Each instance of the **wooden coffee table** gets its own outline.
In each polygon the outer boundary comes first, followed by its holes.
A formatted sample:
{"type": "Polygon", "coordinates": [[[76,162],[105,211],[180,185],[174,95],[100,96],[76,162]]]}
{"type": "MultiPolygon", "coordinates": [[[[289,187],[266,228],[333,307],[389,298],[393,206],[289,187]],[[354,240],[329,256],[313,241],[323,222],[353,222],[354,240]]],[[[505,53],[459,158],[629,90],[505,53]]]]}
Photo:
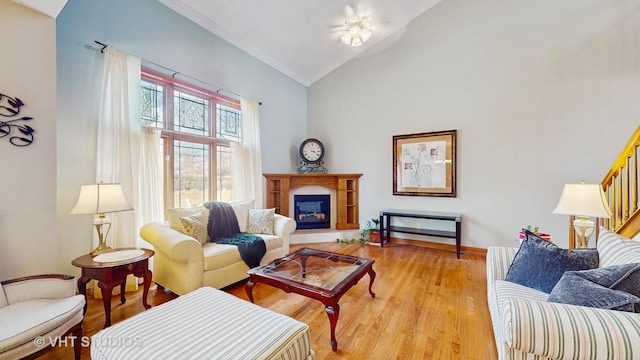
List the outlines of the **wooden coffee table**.
{"type": "Polygon", "coordinates": [[[339,299],[366,274],[370,276],[369,291],[371,297],[375,297],[372,287],[376,274],[372,267],[375,260],[339,254],[307,248],[303,248],[291,254],[265,265],[248,270],[249,279],[245,287],[246,292],[251,302],[254,302],[252,291],[256,283],[262,283],[276,287],[286,292],[293,292],[322,302],[325,306],[325,311],[329,318],[331,330],[331,346],[333,350],[337,351],[337,342],[335,336],[335,328],[338,320],[340,308],[338,304],[339,299]]]}

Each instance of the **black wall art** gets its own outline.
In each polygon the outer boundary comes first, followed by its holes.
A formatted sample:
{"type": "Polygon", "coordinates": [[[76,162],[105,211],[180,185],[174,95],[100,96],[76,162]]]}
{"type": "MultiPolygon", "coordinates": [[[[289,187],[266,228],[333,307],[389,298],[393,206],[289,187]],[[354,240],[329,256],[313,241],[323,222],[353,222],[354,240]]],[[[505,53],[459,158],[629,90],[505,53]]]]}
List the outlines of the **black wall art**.
{"type": "Polygon", "coordinates": [[[0,93],[0,139],[8,137],[9,141],[12,145],[23,147],[29,145],[33,142],[35,129],[23,123],[24,122],[32,120],[32,117],[24,116],[20,116],[21,107],[25,105],[18,97],[11,97],[0,93]]]}

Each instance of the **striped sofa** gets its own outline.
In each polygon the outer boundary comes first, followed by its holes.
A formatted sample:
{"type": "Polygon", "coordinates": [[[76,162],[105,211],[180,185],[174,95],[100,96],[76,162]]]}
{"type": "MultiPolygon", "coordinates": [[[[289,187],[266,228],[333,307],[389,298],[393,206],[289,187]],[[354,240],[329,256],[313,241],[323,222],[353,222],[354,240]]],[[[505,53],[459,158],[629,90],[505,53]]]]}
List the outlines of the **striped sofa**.
{"type": "Polygon", "coordinates": [[[247,360],[256,359],[291,360],[311,360],[316,358],[310,346],[310,337],[308,325],[286,316],[268,310],[224,292],[210,287],[203,287],[176,299],[153,308],[123,321],[99,332],[91,338],[91,359],[96,360],[129,359],[167,359],[247,360]]]}
{"type": "MultiPolygon", "coordinates": [[[[640,359],[640,314],[547,302],[549,294],[503,280],[518,249],[503,247],[493,247],[488,249],[486,261],[488,301],[499,359],[640,359]]],[[[600,267],[640,262],[640,242],[628,239],[601,228],[597,244],[600,260],[600,267]]]]}

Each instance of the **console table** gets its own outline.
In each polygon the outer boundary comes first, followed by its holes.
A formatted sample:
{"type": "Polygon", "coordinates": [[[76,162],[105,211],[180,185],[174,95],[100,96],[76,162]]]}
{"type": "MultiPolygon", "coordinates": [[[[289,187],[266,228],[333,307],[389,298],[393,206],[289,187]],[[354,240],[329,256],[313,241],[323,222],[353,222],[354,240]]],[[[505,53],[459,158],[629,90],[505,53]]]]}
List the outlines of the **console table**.
{"type": "Polygon", "coordinates": [[[384,247],[385,241],[389,243],[391,232],[405,233],[439,237],[450,238],[454,238],[456,242],[456,254],[458,259],[460,258],[461,248],[461,223],[462,215],[457,213],[450,213],[430,211],[408,210],[386,209],[380,212],[379,221],[380,219],[380,236],[381,246],[384,247]],[[450,231],[425,228],[415,228],[411,227],[395,226],[391,224],[391,217],[413,218],[433,220],[444,221],[455,221],[455,231],[450,231]]]}

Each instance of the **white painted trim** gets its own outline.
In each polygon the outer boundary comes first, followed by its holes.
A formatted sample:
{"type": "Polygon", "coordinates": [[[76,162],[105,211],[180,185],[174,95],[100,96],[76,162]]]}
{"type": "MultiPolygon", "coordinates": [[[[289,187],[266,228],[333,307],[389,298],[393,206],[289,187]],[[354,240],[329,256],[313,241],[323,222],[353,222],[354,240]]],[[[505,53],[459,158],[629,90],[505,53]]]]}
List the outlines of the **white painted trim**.
{"type": "Polygon", "coordinates": [[[66,4],[68,0],[12,0],[13,2],[44,14],[51,17],[55,19],[59,14],[63,8],[66,4]]]}
{"type": "Polygon", "coordinates": [[[311,84],[310,80],[277,61],[260,50],[244,43],[224,27],[199,13],[189,6],[180,1],[172,0],[158,0],[159,2],[187,18],[228,42],[260,60],[289,77],[307,87],[311,84]]]}

